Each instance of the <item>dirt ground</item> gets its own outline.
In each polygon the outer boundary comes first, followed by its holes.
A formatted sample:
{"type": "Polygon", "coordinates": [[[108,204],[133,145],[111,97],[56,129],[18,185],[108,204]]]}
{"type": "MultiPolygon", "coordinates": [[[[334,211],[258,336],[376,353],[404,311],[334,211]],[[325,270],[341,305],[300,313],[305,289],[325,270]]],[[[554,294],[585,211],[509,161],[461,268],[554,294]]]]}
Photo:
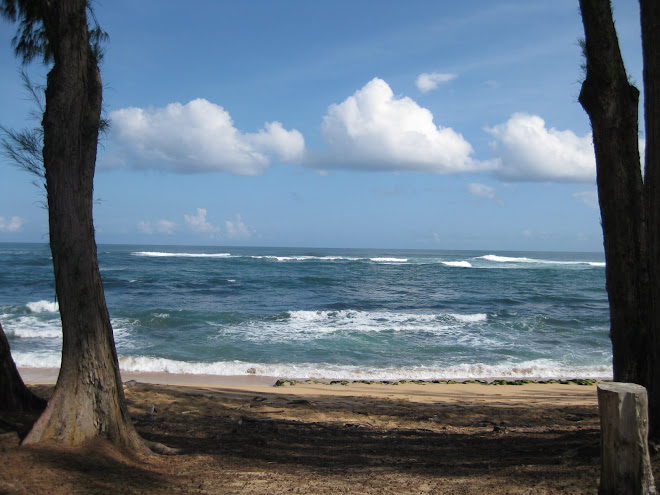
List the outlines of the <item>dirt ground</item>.
{"type": "MultiPolygon", "coordinates": [[[[470,400],[422,402],[401,399],[395,396],[303,395],[294,392],[296,387],[278,387],[269,392],[138,384],[126,389],[126,396],[137,430],[143,437],[181,450],[179,455],[140,457],[123,454],[99,441],[74,449],[47,445],[23,447],[5,446],[0,453],[0,494],[280,494],[284,493],[303,494],[596,494],[599,472],[599,423],[596,405],[494,401],[487,403],[470,400]]],[[[12,417],[0,414],[0,433],[10,430],[9,424],[21,424],[22,435],[29,426],[30,418],[12,417]]],[[[656,480],[660,478],[660,455],[652,459],[656,480]]],[[[47,397],[52,387],[37,385],[36,392],[47,397]]]]}

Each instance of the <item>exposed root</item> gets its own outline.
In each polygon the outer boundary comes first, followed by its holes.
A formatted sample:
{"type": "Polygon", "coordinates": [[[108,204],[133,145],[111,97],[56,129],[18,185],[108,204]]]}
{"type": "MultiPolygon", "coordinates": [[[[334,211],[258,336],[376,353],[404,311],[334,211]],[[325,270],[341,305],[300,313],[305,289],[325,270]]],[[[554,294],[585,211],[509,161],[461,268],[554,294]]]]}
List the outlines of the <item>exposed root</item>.
{"type": "Polygon", "coordinates": [[[151,441],[144,439],[143,440],[146,446],[153,452],[157,454],[166,455],[176,455],[181,453],[181,449],[172,448],[158,442],[151,441]]]}

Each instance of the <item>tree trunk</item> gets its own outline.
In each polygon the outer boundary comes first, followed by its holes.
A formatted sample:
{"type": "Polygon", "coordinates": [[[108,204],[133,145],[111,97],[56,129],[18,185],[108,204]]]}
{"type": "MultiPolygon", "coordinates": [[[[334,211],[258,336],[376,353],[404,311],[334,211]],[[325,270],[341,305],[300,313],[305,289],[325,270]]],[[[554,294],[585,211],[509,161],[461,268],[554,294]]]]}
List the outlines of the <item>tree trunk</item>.
{"type": "Polygon", "coordinates": [[[38,409],[44,409],[46,406],[46,401],[32,393],[25,385],[19,373],[11,356],[9,344],[1,324],[0,325],[0,409],[4,409],[12,411],[26,411],[38,409]]]}
{"type": "Polygon", "coordinates": [[[645,361],[648,345],[648,274],[645,219],[643,203],[643,185],[640,167],[638,144],[638,107],[639,91],[629,83],[620,52],[609,0],[579,0],[585,32],[586,78],[583,83],[579,100],[591,119],[597,166],[597,181],[606,259],[606,279],[611,321],[610,334],[612,340],[614,379],[646,385],[643,380],[647,366],[645,361]]]}
{"type": "Polygon", "coordinates": [[[643,385],[649,392],[650,439],[660,440],[660,162],[660,122],[660,102],[658,98],[660,90],[659,50],[660,44],[660,7],[657,0],[640,0],[644,62],[646,149],[644,180],[641,173],[638,138],[638,107],[639,91],[629,83],[620,52],[609,0],[579,0],[585,32],[586,77],[578,100],[590,117],[593,131],[597,170],[597,180],[606,258],[606,279],[610,309],[614,380],[643,385]]]}
{"type": "Polygon", "coordinates": [[[651,344],[649,348],[651,359],[649,363],[647,388],[649,395],[650,439],[660,440],[660,5],[657,0],[640,0],[644,74],[645,132],[646,143],[645,152],[645,192],[649,247],[649,272],[651,276],[650,292],[652,297],[651,305],[650,332],[651,344]]]}
{"type": "Polygon", "coordinates": [[[63,333],[62,360],[56,387],[46,409],[24,441],[29,444],[46,439],[54,439],[73,446],[95,436],[103,436],[120,447],[143,450],[145,446],[135,431],[126,408],[111,325],[98,266],[92,214],[93,184],[102,98],[102,85],[98,65],[89,43],[85,0],[60,0],[46,5],[43,22],[50,46],[54,55],[54,66],[47,76],[46,107],[43,119],[44,137],[43,155],[48,197],[50,240],[63,333]]]}

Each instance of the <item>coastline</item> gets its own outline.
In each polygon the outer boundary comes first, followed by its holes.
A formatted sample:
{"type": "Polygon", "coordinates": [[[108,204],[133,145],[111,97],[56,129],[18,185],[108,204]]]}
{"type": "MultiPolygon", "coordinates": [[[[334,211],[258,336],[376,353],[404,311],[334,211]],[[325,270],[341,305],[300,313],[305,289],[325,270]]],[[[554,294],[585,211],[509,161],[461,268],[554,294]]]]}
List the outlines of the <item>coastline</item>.
{"type": "MultiPolygon", "coordinates": [[[[131,372],[121,371],[122,381],[177,389],[181,387],[193,389],[206,389],[218,391],[241,391],[255,393],[284,393],[288,395],[306,398],[313,397],[337,398],[354,397],[358,400],[366,398],[374,398],[422,403],[437,403],[471,405],[478,406],[482,404],[512,407],[533,405],[537,407],[578,406],[597,406],[596,381],[591,381],[585,385],[552,381],[526,381],[520,384],[494,384],[454,381],[446,382],[418,381],[385,382],[293,380],[279,380],[282,385],[276,386],[279,378],[254,375],[241,375],[229,376],[190,374],[178,374],[159,372],[131,372]]],[[[52,385],[56,382],[58,368],[18,368],[21,375],[28,385],[52,385]]]]}

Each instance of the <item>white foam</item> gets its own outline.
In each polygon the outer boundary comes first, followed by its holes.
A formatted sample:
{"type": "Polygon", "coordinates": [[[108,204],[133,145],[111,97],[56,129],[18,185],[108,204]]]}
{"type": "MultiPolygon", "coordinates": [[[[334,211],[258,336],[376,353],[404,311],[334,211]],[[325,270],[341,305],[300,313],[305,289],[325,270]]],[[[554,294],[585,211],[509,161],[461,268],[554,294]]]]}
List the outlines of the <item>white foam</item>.
{"type": "Polygon", "coordinates": [[[247,369],[253,366],[250,362],[243,364],[238,361],[215,362],[211,363],[177,361],[172,359],[138,356],[119,357],[119,363],[121,371],[150,372],[158,372],[182,374],[202,374],[228,376],[229,375],[239,375],[246,374],[247,369]]]}
{"type": "Polygon", "coordinates": [[[465,261],[442,261],[441,263],[444,265],[451,267],[458,267],[471,268],[472,266],[471,262],[465,261]]]}
{"type": "Polygon", "coordinates": [[[61,361],[61,352],[55,352],[46,351],[36,352],[30,352],[12,351],[12,356],[17,367],[32,368],[59,368],[61,361]]]}
{"type": "Polygon", "coordinates": [[[469,323],[473,323],[487,321],[487,315],[482,313],[465,315],[457,314],[450,314],[449,316],[461,322],[469,323]]]}
{"type": "Polygon", "coordinates": [[[510,263],[533,264],[564,265],[586,265],[596,267],[604,267],[606,263],[602,262],[576,261],[567,261],[547,260],[522,257],[508,257],[489,254],[475,258],[498,263],[510,263]]]}
{"type": "Polygon", "coordinates": [[[178,257],[201,258],[224,258],[231,257],[231,253],[180,253],[158,252],[145,251],[143,252],[136,252],[130,253],[135,256],[156,257],[178,257]]]}
{"type": "Polygon", "coordinates": [[[472,325],[481,323],[487,320],[487,315],[482,313],[474,314],[426,314],[347,310],[329,311],[317,311],[301,310],[292,311],[267,320],[258,319],[249,321],[234,327],[221,326],[215,337],[219,339],[230,333],[240,334],[240,338],[256,342],[271,341],[309,341],[335,333],[349,332],[353,333],[374,334],[389,332],[432,333],[442,337],[450,333],[455,341],[472,345],[480,345],[499,346],[496,341],[487,339],[479,332],[474,332],[470,329],[472,325]]]}
{"type": "Polygon", "coordinates": [[[25,306],[33,313],[55,313],[59,311],[59,304],[56,302],[52,302],[44,300],[33,302],[28,302],[25,306]]]}
{"type": "Polygon", "coordinates": [[[8,336],[24,339],[62,339],[61,321],[59,317],[46,320],[42,320],[36,317],[28,316],[22,316],[6,322],[5,326],[5,330],[8,336]]]}
{"type": "Polygon", "coordinates": [[[254,259],[259,259],[274,260],[279,262],[302,261],[306,261],[314,259],[318,259],[317,257],[307,256],[285,256],[263,255],[256,255],[250,257],[254,259]]]}
{"type": "MultiPolygon", "coordinates": [[[[44,339],[51,340],[55,339],[62,340],[62,330],[60,317],[56,317],[45,320],[41,317],[36,317],[27,315],[16,317],[5,321],[4,329],[8,336],[23,339],[44,339]]],[[[121,318],[113,318],[112,323],[114,335],[117,342],[128,337],[128,333],[133,324],[132,320],[121,318]]]]}
{"type": "Polygon", "coordinates": [[[483,379],[559,379],[582,378],[605,379],[611,378],[611,366],[565,366],[560,363],[547,360],[541,360],[499,365],[490,365],[481,363],[465,364],[447,367],[436,367],[432,366],[368,368],[346,365],[334,365],[323,363],[259,363],[240,361],[226,361],[206,363],[198,362],[186,362],[167,359],[142,356],[120,357],[120,368],[124,371],[147,372],[159,372],[183,374],[203,374],[223,376],[246,375],[248,369],[254,370],[256,375],[295,379],[372,380],[410,380],[483,379]]]}
{"type": "Polygon", "coordinates": [[[322,256],[324,257],[320,257],[317,259],[324,261],[359,261],[363,259],[363,258],[354,257],[334,256],[322,256]]]}
{"type": "Polygon", "coordinates": [[[477,258],[482,259],[489,261],[505,263],[506,262],[534,262],[529,258],[506,257],[495,255],[485,255],[477,258]]]}
{"type": "Polygon", "coordinates": [[[378,263],[407,263],[409,259],[405,258],[385,257],[379,257],[375,258],[370,258],[370,261],[378,263]]]}

